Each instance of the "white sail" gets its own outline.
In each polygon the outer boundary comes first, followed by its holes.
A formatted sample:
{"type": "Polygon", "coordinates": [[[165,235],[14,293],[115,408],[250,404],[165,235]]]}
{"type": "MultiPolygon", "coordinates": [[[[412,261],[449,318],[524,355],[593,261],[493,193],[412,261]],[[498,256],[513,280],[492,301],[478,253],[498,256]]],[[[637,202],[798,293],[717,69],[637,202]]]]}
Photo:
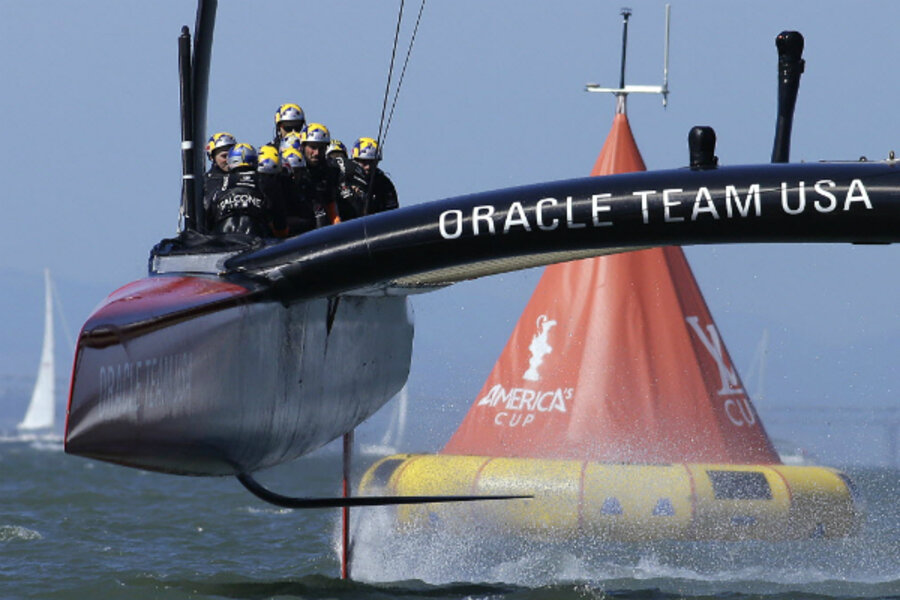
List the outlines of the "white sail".
{"type": "Polygon", "coordinates": [[[397,452],[402,443],[406,427],[406,422],[408,399],[408,392],[405,385],[399,394],[398,403],[395,408],[390,424],[381,441],[383,447],[391,448],[393,452],[397,452]]]}
{"type": "Polygon", "coordinates": [[[30,403],[24,418],[16,427],[20,430],[44,430],[53,428],[55,419],[55,372],[54,349],[53,320],[53,306],[50,275],[49,270],[45,268],[45,313],[43,345],[40,364],[30,403]]]}
{"type": "Polygon", "coordinates": [[[760,405],[764,403],[765,395],[765,388],[766,366],[768,354],[768,328],[764,329],[746,377],[744,380],[751,397],[755,404],[760,405]]]}
{"type": "Polygon", "coordinates": [[[363,444],[361,447],[361,453],[369,455],[385,456],[398,453],[403,441],[404,435],[406,428],[406,422],[408,407],[408,391],[406,386],[404,386],[396,399],[390,422],[380,442],[376,444],[363,444]]]}

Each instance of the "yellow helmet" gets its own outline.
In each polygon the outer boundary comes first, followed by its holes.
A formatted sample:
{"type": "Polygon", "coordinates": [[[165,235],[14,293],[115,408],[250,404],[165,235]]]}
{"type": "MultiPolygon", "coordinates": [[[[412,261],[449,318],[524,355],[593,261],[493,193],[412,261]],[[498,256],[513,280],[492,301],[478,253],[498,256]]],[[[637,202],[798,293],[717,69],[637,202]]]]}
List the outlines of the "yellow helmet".
{"type": "Polygon", "coordinates": [[[297,132],[289,132],[281,139],[279,151],[283,153],[288,148],[293,148],[299,151],[301,148],[302,134],[297,132]]]}
{"type": "Polygon", "coordinates": [[[279,151],[271,143],[260,147],[258,154],[258,160],[257,171],[261,173],[272,174],[277,174],[281,170],[279,151]]]}
{"type": "Polygon", "coordinates": [[[381,153],[376,140],[368,137],[360,137],[355,143],[352,150],[351,158],[358,160],[381,160],[381,153]]]}
{"type": "Polygon", "coordinates": [[[346,147],[341,141],[336,139],[332,139],[328,146],[326,151],[326,155],[329,155],[334,152],[342,152],[346,157],[347,151],[346,147]]]}
{"type": "Polygon", "coordinates": [[[236,144],[235,138],[229,132],[218,132],[210,137],[206,146],[206,151],[209,159],[212,160],[213,154],[216,150],[227,149],[236,144]]]}
{"type": "Polygon", "coordinates": [[[330,143],[331,139],[329,130],[323,124],[317,123],[312,123],[307,126],[305,130],[301,135],[301,143],[330,143]]]}
{"type": "Polygon", "coordinates": [[[302,109],[299,105],[292,103],[281,104],[275,114],[275,125],[278,126],[283,121],[294,121],[302,123],[305,122],[305,115],[302,109]]]}
{"type": "Polygon", "coordinates": [[[288,147],[281,152],[281,162],[285,169],[294,169],[304,167],[306,166],[305,158],[300,151],[292,147],[288,147]]]}

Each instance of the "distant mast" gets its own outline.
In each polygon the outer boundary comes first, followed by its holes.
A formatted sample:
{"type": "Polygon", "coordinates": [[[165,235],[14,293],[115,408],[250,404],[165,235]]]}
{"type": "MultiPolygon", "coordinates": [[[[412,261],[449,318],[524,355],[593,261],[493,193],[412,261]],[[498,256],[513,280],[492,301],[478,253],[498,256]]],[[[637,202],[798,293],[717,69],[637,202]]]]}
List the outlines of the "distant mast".
{"type": "Polygon", "coordinates": [[[663,77],[663,82],[661,86],[639,85],[625,85],[625,78],[628,20],[632,13],[630,8],[623,8],[621,12],[623,19],[623,31],[620,76],[619,86],[615,88],[607,88],[595,83],[590,83],[585,86],[585,90],[589,92],[596,92],[613,93],[617,98],[616,114],[624,114],[627,95],[631,93],[649,93],[662,95],[663,106],[667,107],[668,87],[669,37],[670,29],[670,4],[665,4],[665,31],[663,77]]]}
{"type": "Polygon", "coordinates": [[[52,288],[49,269],[45,269],[45,305],[43,346],[37,378],[28,409],[24,418],[16,427],[21,431],[31,431],[52,429],[55,421],[55,375],[52,288]]]}

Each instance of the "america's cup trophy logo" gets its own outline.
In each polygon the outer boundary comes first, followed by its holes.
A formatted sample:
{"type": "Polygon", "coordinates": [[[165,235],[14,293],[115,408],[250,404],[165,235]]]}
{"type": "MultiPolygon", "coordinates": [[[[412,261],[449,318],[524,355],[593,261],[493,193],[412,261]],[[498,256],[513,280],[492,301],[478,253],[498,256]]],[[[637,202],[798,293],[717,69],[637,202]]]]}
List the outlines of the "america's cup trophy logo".
{"type": "Polygon", "coordinates": [[[553,348],[549,344],[547,340],[550,329],[557,324],[557,321],[551,320],[545,315],[540,315],[537,319],[536,323],[537,327],[537,332],[534,336],[529,346],[529,350],[531,354],[529,361],[529,367],[522,377],[526,380],[533,381],[540,381],[538,369],[543,362],[543,357],[552,352],[553,348]]]}

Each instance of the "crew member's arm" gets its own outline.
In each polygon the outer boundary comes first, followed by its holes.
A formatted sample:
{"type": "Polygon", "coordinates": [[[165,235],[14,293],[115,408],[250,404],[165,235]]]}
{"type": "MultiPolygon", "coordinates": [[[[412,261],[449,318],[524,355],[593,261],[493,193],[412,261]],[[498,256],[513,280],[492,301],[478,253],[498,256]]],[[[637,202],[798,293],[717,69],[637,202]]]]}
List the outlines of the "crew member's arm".
{"type": "Polygon", "coordinates": [[[390,179],[382,171],[383,181],[383,188],[381,191],[382,195],[382,210],[390,210],[399,208],[399,204],[396,190],[394,185],[390,179]]]}

